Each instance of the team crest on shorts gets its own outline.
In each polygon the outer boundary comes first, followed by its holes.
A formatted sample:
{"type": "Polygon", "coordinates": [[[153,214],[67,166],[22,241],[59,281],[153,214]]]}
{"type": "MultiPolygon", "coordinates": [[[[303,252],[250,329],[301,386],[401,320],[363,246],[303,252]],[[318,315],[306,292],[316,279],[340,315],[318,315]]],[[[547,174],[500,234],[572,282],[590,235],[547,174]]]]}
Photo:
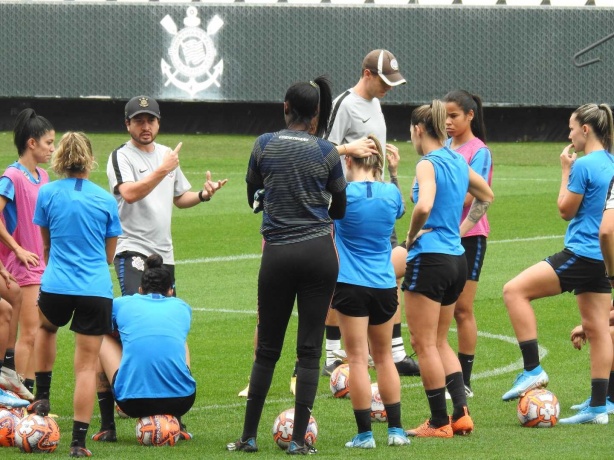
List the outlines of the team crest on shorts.
{"type": "Polygon", "coordinates": [[[144,271],[144,268],[145,264],[143,258],[139,256],[133,256],[132,259],[132,267],[140,271],[144,271]]]}
{"type": "Polygon", "coordinates": [[[217,33],[224,23],[217,14],[209,21],[206,30],[200,27],[201,20],[198,16],[198,11],[196,7],[190,6],[183,21],[185,27],[179,31],[171,15],[166,15],[160,22],[166,31],[174,37],[168,50],[169,63],[162,57],[161,66],[162,73],[166,79],[164,86],[172,85],[186,92],[192,97],[213,85],[220,87],[219,79],[223,72],[223,60],[219,59],[216,63],[217,51],[211,37],[217,33]]]}

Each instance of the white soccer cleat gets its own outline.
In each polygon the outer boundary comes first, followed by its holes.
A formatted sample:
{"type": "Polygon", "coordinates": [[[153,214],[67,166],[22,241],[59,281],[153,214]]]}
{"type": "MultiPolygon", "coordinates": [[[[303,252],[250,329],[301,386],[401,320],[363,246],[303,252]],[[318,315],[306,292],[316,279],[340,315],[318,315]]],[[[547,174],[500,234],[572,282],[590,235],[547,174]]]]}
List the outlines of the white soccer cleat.
{"type": "Polygon", "coordinates": [[[4,389],[12,392],[17,394],[21,398],[30,401],[34,400],[34,395],[24,386],[21,378],[15,370],[9,369],[3,366],[0,375],[0,387],[4,389]]]}

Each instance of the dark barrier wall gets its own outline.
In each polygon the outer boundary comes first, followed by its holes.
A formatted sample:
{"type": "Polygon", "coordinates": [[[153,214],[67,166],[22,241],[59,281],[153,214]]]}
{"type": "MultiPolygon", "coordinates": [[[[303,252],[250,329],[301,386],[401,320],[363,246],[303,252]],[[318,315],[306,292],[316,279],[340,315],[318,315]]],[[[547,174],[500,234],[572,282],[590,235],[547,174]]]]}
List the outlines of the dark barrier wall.
{"type": "Polygon", "coordinates": [[[356,83],[363,56],[373,48],[386,47],[395,53],[409,85],[393,90],[383,101],[388,104],[416,105],[443,95],[457,86],[481,94],[486,106],[575,107],[588,101],[613,103],[614,40],[605,42],[576,60],[577,65],[601,55],[602,61],[582,67],[573,66],[574,54],[614,32],[614,8],[546,8],[445,6],[435,7],[408,5],[398,7],[318,5],[314,6],[233,4],[168,4],[50,3],[0,3],[0,98],[86,98],[124,100],[138,94],[147,94],[163,100],[187,101],[280,102],[289,83],[327,73],[333,78],[336,93],[356,83]]]}

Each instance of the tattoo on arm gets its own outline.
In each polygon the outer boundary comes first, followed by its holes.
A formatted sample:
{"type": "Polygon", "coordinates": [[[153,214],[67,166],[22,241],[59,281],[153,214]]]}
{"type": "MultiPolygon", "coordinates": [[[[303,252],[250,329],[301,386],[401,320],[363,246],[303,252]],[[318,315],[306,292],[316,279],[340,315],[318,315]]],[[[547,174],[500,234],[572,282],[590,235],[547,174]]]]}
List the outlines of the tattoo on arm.
{"type": "Polygon", "coordinates": [[[482,201],[475,198],[468,213],[467,217],[471,222],[476,223],[485,215],[491,203],[488,201],[482,201]]]}

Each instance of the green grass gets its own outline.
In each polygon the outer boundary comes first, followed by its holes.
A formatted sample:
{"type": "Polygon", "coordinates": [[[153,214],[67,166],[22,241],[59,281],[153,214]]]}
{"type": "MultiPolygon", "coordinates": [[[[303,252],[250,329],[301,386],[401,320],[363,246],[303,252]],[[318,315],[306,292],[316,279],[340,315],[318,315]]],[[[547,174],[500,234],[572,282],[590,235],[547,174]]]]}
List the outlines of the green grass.
{"type": "MultiPolygon", "coordinates": [[[[314,410],[320,433],[317,444],[320,458],[392,458],[400,455],[418,458],[524,458],[543,451],[551,458],[611,457],[610,428],[598,426],[558,426],[551,430],[524,429],[517,423],[515,403],[503,403],[500,396],[508,389],[520,367],[520,356],[501,296],[503,284],[525,268],[561,249],[566,225],[558,216],[556,205],[560,176],[559,158],[563,144],[520,143],[491,145],[495,160],[494,187],[496,201],[489,211],[492,231],[475,307],[480,333],[473,380],[475,397],[469,401],[477,430],[469,437],[450,440],[418,439],[403,451],[385,447],[386,424],[373,425],[378,447],[375,451],[350,451],[342,445],[356,433],[350,401],[332,399],[326,379],[322,378],[314,410]]],[[[261,239],[259,232],[260,216],[253,215],[247,205],[244,178],[253,136],[161,135],[159,140],[169,146],[184,141],[180,162],[194,189],[200,189],[206,170],[211,170],[214,179],[229,178],[229,184],[208,203],[175,212],[173,229],[177,264],[178,294],[195,309],[189,343],[192,354],[192,370],[199,385],[195,408],[183,418],[196,438],[173,448],[154,449],[137,446],[134,434],[135,420],[117,420],[119,443],[110,445],[87,443],[97,459],[166,458],[237,458],[245,454],[225,452],[225,444],[240,436],[245,402],[236,395],[247,384],[252,358],[252,340],[256,317],[256,285],[261,239]]],[[[580,321],[574,297],[566,294],[535,302],[541,345],[548,351],[543,363],[551,378],[550,388],[559,397],[563,416],[570,415],[569,406],[585,399],[590,391],[588,350],[575,351],[569,340],[570,329],[580,321]]],[[[293,318],[260,425],[258,458],[279,457],[283,454],[273,443],[270,431],[276,415],[294,404],[288,385],[295,355],[296,318],[293,318]]],[[[72,369],[73,335],[65,328],[61,331],[52,389],[52,409],[59,417],[63,440],[55,455],[66,456],[70,439],[73,379],[72,369]]],[[[422,423],[428,415],[428,405],[418,378],[402,378],[403,423],[407,429],[422,423]]],[[[105,170],[109,153],[127,139],[125,133],[90,136],[100,165],[92,179],[107,188],[105,170]]],[[[399,143],[402,159],[399,176],[407,199],[417,157],[409,143],[399,143]]],[[[0,133],[0,164],[7,165],[16,158],[10,133],[0,133]]],[[[396,226],[400,236],[407,232],[410,210],[396,226]]],[[[1,449],[2,458],[23,458],[15,449],[1,449]]],[[[99,422],[96,408],[90,432],[96,432],[99,422]]],[[[407,350],[409,340],[404,327],[407,350]]]]}

